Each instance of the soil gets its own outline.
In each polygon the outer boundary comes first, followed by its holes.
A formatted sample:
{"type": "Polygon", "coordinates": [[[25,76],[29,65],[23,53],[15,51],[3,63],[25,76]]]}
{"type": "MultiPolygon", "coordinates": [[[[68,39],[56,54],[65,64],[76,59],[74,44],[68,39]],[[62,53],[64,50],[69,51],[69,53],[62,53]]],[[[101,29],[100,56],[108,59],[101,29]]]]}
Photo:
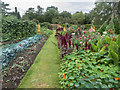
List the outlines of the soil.
{"type": "Polygon", "coordinates": [[[22,79],[25,75],[26,73],[33,63],[36,57],[40,51],[47,39],[48,38],[43,38],[39,41],[37,41],[39,42],[35,44],[28,48],[12,61],[8,67],[2,71],[3,78],[2,85],[2,90],[5,90],[7,88],[11,89],[10,88],[14,89],[17,88],[22,79]]]}

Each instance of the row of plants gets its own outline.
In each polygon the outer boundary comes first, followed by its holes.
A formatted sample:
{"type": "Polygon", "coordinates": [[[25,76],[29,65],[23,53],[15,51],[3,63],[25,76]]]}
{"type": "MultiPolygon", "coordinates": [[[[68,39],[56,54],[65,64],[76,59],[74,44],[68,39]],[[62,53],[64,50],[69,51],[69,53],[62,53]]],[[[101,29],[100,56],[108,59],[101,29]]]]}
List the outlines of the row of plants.
{"type": "MultiPolygon", "coordinates": [[[[86,29],[85,26],[81,26],[79,29],[77,26],[73,27],[73,26],[66,29],[60,29],[60,28],[56,30],[57,40],[58,38],[58,44],[60,51],[61,58],[60,71],[58,74],[59,80],[60,78],[60,83],[62,88],[120,88],[119,85],[118,81],[120,80],[120,73],[119,69],[120,59],[120,33],[119,35],[114,33],[113,29],[108,29],[107,32],[103,32],[103,34],[100,33],[95,30],[95,28],[93,25],[88,29],[86,29]]],[[[110,27],[109,25],[106,27],[110,27]]]]}
{"type": "Polygon", "coordinates": [[[81,49],[78,50],[80,51],[73,51],[69,56],[68,54],[62,59],[62,63],[60,65],[60,72],[57,74],[60,76],[58,76],[60,80],[60,84],[62,85],[62,88],[119,88],[119,85],[118,80],[120,80],[120,71],[118,71],[118,67],[113,65],[112,63],[112,59],[107,56],[108,55],[101,54],[98,52],[91,52],[90,50],[86,50],[84,51],[81,49]]]}
{"type": "Polygon", "coordinates": [[[0,48],[2,51],[2,53],[0,55],[2,58],[2,65],[4,66],[8,66],[9,63],[24,50],[28,47],[32,45],[42,38],[42,37],[46,37],[48,38],[53,32],[53,31],[44,27],[41,28],[41,35],[34,35],[37,34],[38,28],[38,26],[32,21],[22,20],[18,20],[16,17],[10,16],[7,17],[3,18],[2,31],[2,37],[3,41],[19,41],[19,42],[12,44],[6,44],[1,46],[3,47],[0,47],[0,48]]]}
{"type": "Polygon", "coordinates": [[[2,59],[2,65],[6,67],[6,65],[7,67],[9,63],[17,56],[21,54],[21,52],[22,52],[27,48],[30,46],[31,46],[36,43],[39,41],[37,40],[39,40],[44,36],[40,35],[35,35],[32,37],[30,37],[23,40],[17,43],[9,45],[2,47],[0,47],[1,51],[2,49],[2,54],[1,52],[0,56],[2,59]]]}
{"type": "Polygon", "coordinates": [[[9,16],[7,17],[2,19],[2,40],[5,41],[15,41],[23,39],[27,37],[30,37],[36,34],[36,23],[32,22],[33,21],[23,20],[19,20],[15,17],[13,16],[9,16]]]}
{"type": "Polygon", "coordinates": [[[43,37],[47,37],[48,38],[51,34],[52,36],[53,31],[45,27],[42,27],[41,30],[41,35],[42,33],[43,37]]]}

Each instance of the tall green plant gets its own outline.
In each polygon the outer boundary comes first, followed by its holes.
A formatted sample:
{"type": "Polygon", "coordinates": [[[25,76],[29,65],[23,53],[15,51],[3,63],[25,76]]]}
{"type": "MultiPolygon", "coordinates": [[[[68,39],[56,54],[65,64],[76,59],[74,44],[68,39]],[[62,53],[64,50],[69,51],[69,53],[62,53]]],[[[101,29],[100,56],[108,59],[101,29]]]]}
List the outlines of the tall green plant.
{"type": "Polygon", "coordinates": [[[116,34],[120,34],[120,25],[117,17],[115,16],[113,20],[115,31],[116,34]]]}
{"type": "Polygon", "coordinates": [[[96,44],[96,45],[93,43],[91,43],[91,48],[92,46],[93,51],[97,52],[101,52],[99,53],[104,54],[106,48],[105,43],[107,46],[107,43],[108,45],[111,40],[111,38],[107,36],[105,38],[101,38],[96,44]]]}
{"type": "Polygon", "coordinates": [[[119,62],[120,64],[120,34],[119,34],[116,41],[111,41],[109,46],[108,47],[109,57],[113,58],[114,64],[117,65],[118,65],[119,62]]]}

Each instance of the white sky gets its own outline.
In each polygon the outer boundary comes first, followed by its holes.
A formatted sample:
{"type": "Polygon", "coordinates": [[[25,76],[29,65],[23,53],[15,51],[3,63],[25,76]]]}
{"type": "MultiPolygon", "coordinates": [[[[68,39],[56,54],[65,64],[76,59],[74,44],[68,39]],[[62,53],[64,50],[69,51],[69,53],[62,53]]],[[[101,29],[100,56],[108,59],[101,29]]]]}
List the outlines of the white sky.
{"type": "Polygon", "coordinates": [[[66,10],[67,11],[71,13],[75,13],[77,11],[83,11],[85,14],[85,12],[89,12],[94,6],[94,4],[95,0],[1,0],[4,2],[10,4],[10,7],[12,11],[14,11],[14,7],[17,7],[19,12],[20,12],[21,16],[22,15],[26,12],[27,9],[31,7],[36,9],[38,4],[39,5],[43,8],[44,8],[44,12],[45,11],[47,7],[53,5],[51,6],[55,6],[59,8],[57,9],[61,12],[66,10]]]}

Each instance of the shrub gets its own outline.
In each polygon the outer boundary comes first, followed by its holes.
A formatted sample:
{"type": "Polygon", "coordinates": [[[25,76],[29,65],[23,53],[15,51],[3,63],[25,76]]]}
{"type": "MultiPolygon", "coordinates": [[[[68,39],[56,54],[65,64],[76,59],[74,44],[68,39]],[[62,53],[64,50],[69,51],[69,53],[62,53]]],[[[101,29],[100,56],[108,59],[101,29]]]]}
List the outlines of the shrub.
{"type": "Polygon", "coordinates": [[[42,27],[51,28],[51,24],[48,22],[44,22],[40,24],[41,26],[42,27]]]}
{"type": "Polygon", "coordinates": [[[44,27],[44,29],[42,26],[41,30],[41,34],[45,37],[49,37],[53,32],[53,31],[44,27]]]}

